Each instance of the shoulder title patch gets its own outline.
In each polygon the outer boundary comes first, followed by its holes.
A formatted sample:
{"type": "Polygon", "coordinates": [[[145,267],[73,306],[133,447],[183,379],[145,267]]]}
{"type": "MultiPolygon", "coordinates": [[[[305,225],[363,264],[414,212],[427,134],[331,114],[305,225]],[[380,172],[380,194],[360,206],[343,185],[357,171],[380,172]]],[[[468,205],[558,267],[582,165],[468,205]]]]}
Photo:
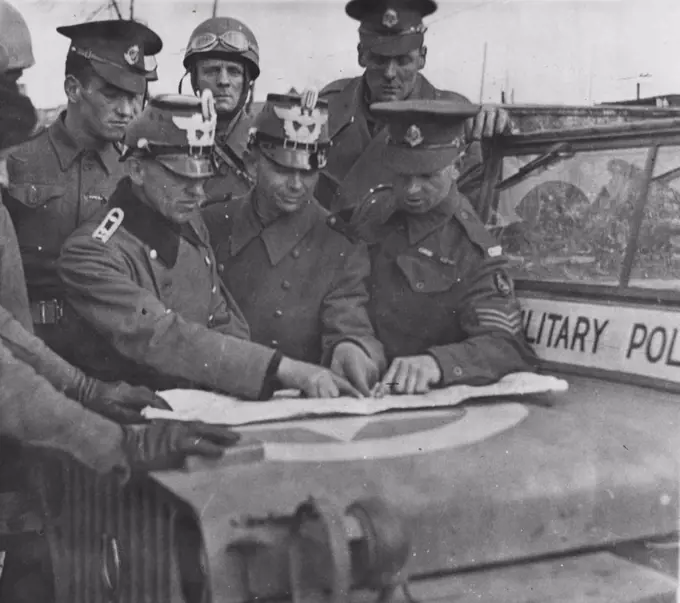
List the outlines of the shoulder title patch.
{"type": "Polygon", "coordinates": [[[91,238],[106,243],[121,225],[124,218],[124,211],[120,208],[112,208],[107,214],[104,219],[93,233],[91,238]]]}

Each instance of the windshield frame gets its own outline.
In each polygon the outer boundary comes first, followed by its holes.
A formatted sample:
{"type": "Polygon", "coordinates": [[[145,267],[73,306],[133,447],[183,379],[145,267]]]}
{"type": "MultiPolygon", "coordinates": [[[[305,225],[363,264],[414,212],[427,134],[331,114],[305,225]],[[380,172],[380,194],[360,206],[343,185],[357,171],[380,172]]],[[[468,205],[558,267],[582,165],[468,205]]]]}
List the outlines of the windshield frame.
{"type": "Polygon", "coordinates": [[[648,148],[645,161],[643,180],[635,199],[635,210],[630,224],[631,232],[626,243],[624,259],[616,285],[589,283],[531,280],[519,278],[515,279],[517,290],[537,292],[567,294],[577,297],[612,297],[628,301],[648,302],[652,301],[680,307],[680,290],[630,286],[630,277],[637,254],[640,232],[644,217],[644,210],[649,200],[648,192],[652,181],[659,148],[667,146],[680,146],[680,119],[661,119],[642,122],[558,131],[547,131],[530,134],[499,137],[485,149],[486,163],[479,201],[479,213],[484,223],[488,223],[498,193],[497,186],[501,181],[502,166],[506,157],[535,155],[540,156],[547,153],[559,143],[568,142],[572,153],[640,148],[648,148]]]}

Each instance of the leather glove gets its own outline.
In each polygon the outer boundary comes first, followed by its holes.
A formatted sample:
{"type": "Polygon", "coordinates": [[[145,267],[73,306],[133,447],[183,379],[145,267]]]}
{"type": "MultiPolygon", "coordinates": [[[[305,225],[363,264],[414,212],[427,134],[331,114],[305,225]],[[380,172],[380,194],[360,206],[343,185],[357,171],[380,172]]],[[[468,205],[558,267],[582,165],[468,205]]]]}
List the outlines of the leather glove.
{"type": "Polygon", "coordinates": [[[146,423],[140,412],[147,406],[165,410],[172,410],[165,400],[146,387],[132,386],[124,382],[103,382],[80,373],[78,376],[77,399],[86,408],[120,424],[146,423]]]}
{"type": "Polygon", "coordinates": [[[364,395],[369,397],[371,389],[378,380],[379,376],[379,369],[377,365],[366,353],[361,347],[351,342],[340,342],[334,349],[330,366],[331,370],[339,375],[344,377],[364,395]]]}
{"type": "Polygon", "coordinates": [[[423,394],[429,392],[432,386],[436,385],[442,380],[442,372],[436,359],[432,356],[426,354],[415,356],[395,358],[381,381],[374,389],[373,394],[378,398],[388,393],[397,394],[423,394]]]}
{"type": "Polygon", "coordinates": [[[195,422],[166,421],[162,420],[143,426],[123,426],[123,450],[133,474],[162,470],[181,469],[187,456],[194,455],[210,458],[219,458],[225,448],[236,445],[241,435],[224,426],[195,422]]]}

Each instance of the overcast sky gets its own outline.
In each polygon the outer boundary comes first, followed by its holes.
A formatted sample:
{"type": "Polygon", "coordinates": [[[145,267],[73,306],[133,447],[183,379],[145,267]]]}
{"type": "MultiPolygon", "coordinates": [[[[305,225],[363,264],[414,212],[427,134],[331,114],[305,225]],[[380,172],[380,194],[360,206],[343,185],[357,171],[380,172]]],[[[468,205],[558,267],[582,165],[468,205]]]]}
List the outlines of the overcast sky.
{"type": "MultiPolygon", "coordinates": [[[[633,97],[636,81],[640,81],[643,95],[680,92],[680,0],[439,0],[439,11],[427,19],[428,64],[424,72],[437,86],[456,90],[475,100],[498,102],[501,89],[514,90],[516,102],[586,103],[633,97]],[[487,58],[482,91],[482,67],[485,42],[487,46],[487,58]]],[[[322,85],[338,77],[346,77],[360,73],[356,61],[357,23],[345,16],[343,0],[220,0],[218,13],[242,18],[255,32],[261,44],[262,74],[256,89],[260,99],[268,92],[284,92],[291,86],[322,85]]],[[[52,106],[63,101],[63,64],[68,42],[54,31],[55,26],[82,20],[107,3],[96,0],[14,0],[32,29],[37,65],[24,75],[29,91],[39,106],[52,106]]],[[[177,0],[135,0],[136,15],[158,31],[165,43],[159,59],[160,80],[154,87],[155,92],[174,92],[183,71],[181,59],[191,29],[211,14],[212,0],[181,2],[177,0]]],[[[122,10],[128,11],[129,0],[120,1],[122,10]]],[[[110,15],[103,9],[95,18],[106,18],[110,15]]]]}

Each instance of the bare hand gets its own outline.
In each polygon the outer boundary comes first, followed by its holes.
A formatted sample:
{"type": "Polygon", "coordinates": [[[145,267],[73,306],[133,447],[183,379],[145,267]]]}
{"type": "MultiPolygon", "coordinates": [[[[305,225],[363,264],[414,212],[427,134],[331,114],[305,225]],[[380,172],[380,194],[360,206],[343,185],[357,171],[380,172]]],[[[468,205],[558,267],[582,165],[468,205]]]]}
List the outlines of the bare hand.
{"type": "Polygon", "coordinates": [[[427,355],[395,358],[376,389],[376,393],[379,397],[387,392],[398,394],[423,394],[429,392],[431,387],[439,383],[442,377],[441,369],[433,356],[427,355]]]}
{"type": "Polygon", "coordinates": [[[361,392],[365,396],[370,395],[371,389],[379,379],[379,369],[377,365],[366,353],[361,347],[351,342],[342,342],[334,348],[330,367],[333,372],[345,378],[361,392]]]}
{"type": "Polygon", "coordinates": [[[508,134],[512,132],[512,124],[510,116],[507,110],[493,105],[483,105],[477,116],[467,121],[465,126],[466,132],[466,137],[470,140],[479,140],[499,135],[508,134]]]}
{"type": "Polygon", "coordinates": [[[299,389],[304,396],[314,398],[332,398],[347,395],[354,397],[362,397],[361,393],[344,378],[323,367],[290,359],[284,357],[279,366],[277,377],[284,387],[289,388],[299,389]]]}

